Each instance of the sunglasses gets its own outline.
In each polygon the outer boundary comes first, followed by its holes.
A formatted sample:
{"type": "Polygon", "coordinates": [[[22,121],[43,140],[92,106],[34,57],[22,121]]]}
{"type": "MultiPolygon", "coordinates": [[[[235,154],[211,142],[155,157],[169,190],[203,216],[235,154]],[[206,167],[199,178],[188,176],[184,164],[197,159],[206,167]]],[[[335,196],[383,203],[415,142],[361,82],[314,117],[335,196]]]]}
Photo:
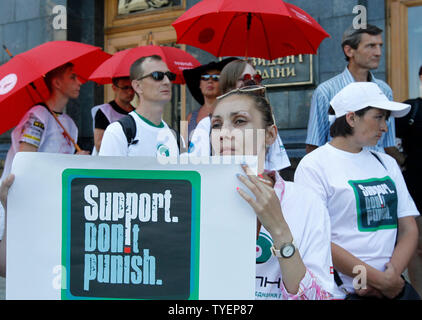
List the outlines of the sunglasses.
{"type": "Polygon", "coordinates": [[[217,82],[219,81],[220,75],[214,74],[213,75],[207,74],[203,74],[205,75],[201,75],[201,80],[206,81],[211,80],[217,82]]]}
{"type": "Polygon", "coordinates": [[[257,95],[264,96],[265,94],[266,87],[261,85],[253,85],[251,86],[247,86],[239,88],[234,89],[222,95],[217,97],[218,101],[219,100],[223,98],[236,93],[243,92],[252,93],[257,95]]]}
{"type": "Polygon", "coordinates": [[[260,84],[262,82],[262,78],[260,74],[250,75],[252,74],[246,74],[243,76],[244,77],[239,79],[240,81],[247,82],[253,80],[254,80],[256,84],[260,84]]]}
{"type": "Polygon", "coordinates": [[[134,90],[133,89],[133,87],[131,86],[125,86],[121,87],[117,85],[114,86],[124,91],[134,90]]]}
{"type": "Polygon", "coordinates": [[[170,81],[174,81],[176,78],[176,74],[173,73],[169,71],[165,72],[157,71],[155,71],[143,76],[136,80],[141,80],[148,77],[152,77],[155,81],[162,81],[164,78],[164,76],[168,76],[167,77],[170,81]]]}

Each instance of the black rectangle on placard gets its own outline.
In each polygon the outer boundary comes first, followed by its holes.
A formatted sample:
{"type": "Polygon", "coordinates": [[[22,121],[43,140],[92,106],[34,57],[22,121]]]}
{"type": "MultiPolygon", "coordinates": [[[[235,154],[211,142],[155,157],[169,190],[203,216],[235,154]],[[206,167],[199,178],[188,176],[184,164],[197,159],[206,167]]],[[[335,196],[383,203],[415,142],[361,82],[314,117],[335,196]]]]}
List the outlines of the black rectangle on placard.
{"type": "Polygon", "coordinates": [[[71,294],[76,297],[87,297],[137,299],[188,299],[190,294],[192,186],[190,182],[185,180],[116,179],[88,178],[74,178],[71,183],[70,253],[69,288],[71,294]],[[130,214],[136,215],[135,219],[128,219],[131,223],[126,223],[126,206],[129,202],[130,214]],[[98,218],[93,214],[95,205],[92,200],[97,204],[98,218]],[[130,233],[130,245],[126,245],[126,237],[130,233]],[[118,218],[123,210],[125,213],[123,218],[118,218]],[[170,207],[166,214],[165,207],[169,203],[170,207]],[[137,202],[137,206],[133,206],[132,202],[137,202]],[[89,215],[84,210],[91,210],[89,215]],[[158,206],[154,212],[154,204],[158,206]]]}

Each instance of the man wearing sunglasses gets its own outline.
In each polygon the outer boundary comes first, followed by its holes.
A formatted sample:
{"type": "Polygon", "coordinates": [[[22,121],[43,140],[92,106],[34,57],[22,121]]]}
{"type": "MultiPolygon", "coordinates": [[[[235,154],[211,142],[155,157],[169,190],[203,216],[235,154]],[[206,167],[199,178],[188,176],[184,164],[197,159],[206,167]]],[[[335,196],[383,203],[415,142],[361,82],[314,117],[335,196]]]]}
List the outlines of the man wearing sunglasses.
{"type": "Polygon", "coordinates": [[[143,57],[133,63],[130,70],[130,74],[131,84],[139,100],[138,104],[135,109],[126,116],[118,121],[110,124],[105,130],[99,154],[101,156],[154,156],[175,157],[179,155],[178,138],[162,119],[163,112],[171,100],[172,94],[172,85],[171,81],[175,81],[176,75],[170,72],[166,64],[160,56],[154,55],[153,56],[143,57]]]}
{"type": "Polygon", "coordinates": [[[109,124],[120,119],[135,109],[131,104],[131,103],[135,95],[135,93],[132,87],[131,82],[129,77],[112,78],[112,89],[114,93],[114,99],[108,103],[96,106],[91,109],[91,113],[93,118],[94,132],[94,147],[91,155],[98,155],[105,130],[109,124]]]}
{"type": "Polygon", "coordinates": [[[214,61],[196,68],[184,70],[183,73],[188,89],[194,98],[201,106],[201,107],[189,113],[187,117],[188,125],[188,135],[189,137],[200,121],[211,114],[214,109],[214,105],[218,96],[220,95],[219,77],[221,71],[226,64],[236,59],[237,58],[227,58],[221,61],[215,62],[214,61]]]}

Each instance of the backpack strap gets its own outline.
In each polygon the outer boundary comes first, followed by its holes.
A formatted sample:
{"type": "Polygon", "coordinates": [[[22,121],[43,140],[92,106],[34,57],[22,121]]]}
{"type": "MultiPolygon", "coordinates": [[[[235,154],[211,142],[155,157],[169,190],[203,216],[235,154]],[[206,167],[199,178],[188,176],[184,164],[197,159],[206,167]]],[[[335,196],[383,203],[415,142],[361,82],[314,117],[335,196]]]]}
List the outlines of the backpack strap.
{"type": "Polygon", "coordinates": [[[384,168],[388,171],[386,167],[378,155],[374,152],[370,151],[373,156],[379,161],[384,168]]]}
{"type": "MultiPolygon", "coordinates": [[[[117,122],[119,122],[122,127],[122,128],[127,140],[128,146],[136,144],[140,141],[139,140],[135,140],[136,132],[136,123],[133,117],[129,114],[128,114],[118,120],[117,122]]],[[[181,148],[180,150],[181,144],[180,146],[181,138],[180,133],[176,130],[172,128],[169,127],[175,137],[179,151],[180,152],[181,148]]]]}
{"type": "Polygon", "coordinates": [[[126,115],[120,119],[118,121],[122,127],[123,131],[124,132],[127,139],[128,146],[135,144],[137,144],[139,140],[134,140],[134,139],[136,135],[136,125],[135,121],[132,116],[130,114],[126,115]]]}

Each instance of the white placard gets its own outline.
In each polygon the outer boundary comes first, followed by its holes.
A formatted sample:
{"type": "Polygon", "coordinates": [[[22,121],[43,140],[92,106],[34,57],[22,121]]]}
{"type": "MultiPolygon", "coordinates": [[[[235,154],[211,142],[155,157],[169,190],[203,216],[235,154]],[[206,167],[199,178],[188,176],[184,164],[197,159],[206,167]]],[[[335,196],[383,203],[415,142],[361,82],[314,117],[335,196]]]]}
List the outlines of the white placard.
{"type": "MultiPolygon", "coordinates": [[[[200,207],[199,242],[199,257],[192,262],[197,265],[197,281],[190,285],[190,294],[186,297],[201,299],[255,299],[256,217],[251,207],[237,194],[236,187],[243,187],[235,175],[242,172],[239,164],[212,163],[208,164],[174,164],[162,165],[154,158],[122,157],[96,157],[39,153],[17,153],[12,168],[15,178],[8,197],[7,242],[7,272],[6,299],[58,299],[69,298],[84,299],[91,298],[86,290],[87,296],[79,296],[68,288],[70,281],[83,289],[83,284],[78,282],[76,274],[77,267],[66,268],[64,256],[70,257],[71,246],[72,230],[76,232],[73,224],[62,219],[76,219],[73,212],[83,212],[83,207],[89,207],[87,200],[64,205],[77,194],[72,185],[80,172],[82,184],[87,181],[90,186],[94,185],[86,176],[91,172],[117,173],[117,182],[121,171],[123,178],[141,173],[154,180],[154,173],[160,173],[162,178],[169,170],[169,177],[184,177],[185,170],[192,176],[199,177],[200,185],[200,207]],[[69,234],[63,237],[63,230],[69,234]]],[[[156,255],[157,274],[152,275],[157,279],[155,285],[164,285],[168,283],[166,274],[160,274],[160,257],[156,255]]],[[[132,288],[139,278],[133,269],[121,281],[129,281],[132,288]]],[[[245,159],[254,169],[255,157],[249,157],[245,159]]],[[[166,243],[166,250],[176,250],[174,243],[166,243]]],[[[92,289],[98,280],[93,279],[86,283],[92,289]]],[[[137,283],[139,289],[145,291],[145,282],[137,283]]],[[[172,219],[167,217],[169,221],[178,223],[180,218],[172,219]]],[[[116,183],[113,190],[119,191],[120,185],[116,183]]],[[[80,215],[83,222],[88,225],[89,221],[80,215]]],[[[153,299],[160,299],[159,288],[158,293],[153,299]]],[[[85,235],[85,246],[90,237],[85,235]]],[[[124,293],[125,287],[119,286],[120,290],[124,293]]],[[[152,241],[161,241],[160,236],[152,241]]],[[[170,201],[176,201],[174,194],[170,201]]],[[[89,252],[82,252],[86,257],[89,252]]],[[[135,219],[132,224],[139,221],[135,219]]]]}

